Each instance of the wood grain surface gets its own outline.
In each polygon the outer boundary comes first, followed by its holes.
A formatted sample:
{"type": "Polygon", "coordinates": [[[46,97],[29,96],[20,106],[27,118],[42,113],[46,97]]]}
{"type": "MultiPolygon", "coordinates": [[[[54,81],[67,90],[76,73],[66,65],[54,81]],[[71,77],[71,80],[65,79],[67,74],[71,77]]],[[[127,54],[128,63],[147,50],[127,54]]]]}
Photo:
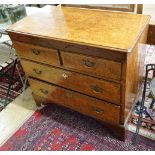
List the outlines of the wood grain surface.
{"type": "Polygon", "coordinates": [[[58,53],[59,52],[55,49],[46,48],[38,46],[33,45],[31,44],[27,44],[15,41],[13,41],[13,45],[15,48],[18,55],[22,58],[24,58],[39,62],[43,62],[43,63],[52,65],[59,66],[60,64],[58,53]]]}
{"type": "Polygon", "coordinates": [[[145,15],[135,14],[120,12],[116,12],[100,10],[83,9],[79,8],[69,7],[54,6],[50,6],[50,7],[43,10],[25,18],[9,27],[8,31],[15,31],[18,33],[26,33],[30,35],[42,36],[43,37],[54,38],[58,40],[66,40],[72,42],[79,42],[85,44],[91,44],[95,46],[100,46],[105,48],[116,49],[121,49],[127,52],[131,50],[133,43],[137,40],[143,29],[148,22],[150,17],[145,15]]]}
{"type": "Polygon", "coordinates": [[[106,100],[113,103],[120,105],[121,105],[120,98],[121,88],[120,84],[117,83],[104,80],[102,80],[85,75],[80,74],[75,72],[68,71],[66,70],[43,65],[28,61],[24,60],[21,60],[22,65],[24,68],[25,73],[26,71],[27,76],[32,77],[49,82],[63,87],[89,95],[100,99],[106,100]],[[110,96],[112,95],[113,97],[110,96]]]}
{"type": "Polygon", "coordinates": [[[87,55],[74,54],[67,52],[61,52],[62,62],[63,60],[63,65],[68,68],[72,68],[72,69],[81,71],[82,72],[87,73],[91,75],[92,74],[99,76],[108,78],[110,79],[121,80],[121,63],[113,61],[108,60],[106,59],[102,59],[95,57],[85,56],[87,55]]]}
{"type": "Polygon", "coordinates": [[[98,119],[115,125],[120,123],[120,107],[109,103],[107,102],[101,101],[84,95],[71,91],[43,82],[36,80],[30,78],[29,81],[34,94],[38,95],[38,96],[42,97],[43,104],[44,103],[55,103],[68,107],[81,113],[98,119]]]}

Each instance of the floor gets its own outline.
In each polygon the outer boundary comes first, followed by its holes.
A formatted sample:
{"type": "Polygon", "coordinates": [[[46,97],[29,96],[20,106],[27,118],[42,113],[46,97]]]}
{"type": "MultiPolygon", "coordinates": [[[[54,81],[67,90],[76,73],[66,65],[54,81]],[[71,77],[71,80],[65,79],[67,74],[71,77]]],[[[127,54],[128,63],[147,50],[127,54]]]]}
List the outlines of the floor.
{"type": "Polygon", "coordinates": [[[33,114],[36,109],[35,101],[33,99],[31,93],[31,89],[29,88],[27,88],[25,92],[18,97],[11,103],[1,112],[0,113],[0,146],[17,130],[21,127],[22,124],[33,114]]]}
{"type": "Polygon", "coordinates": [[[155,25],[155,4],[145,4],[143,7],[143,14],[150,15],[151,17],[150,24],[151,24],[155,25]]]}

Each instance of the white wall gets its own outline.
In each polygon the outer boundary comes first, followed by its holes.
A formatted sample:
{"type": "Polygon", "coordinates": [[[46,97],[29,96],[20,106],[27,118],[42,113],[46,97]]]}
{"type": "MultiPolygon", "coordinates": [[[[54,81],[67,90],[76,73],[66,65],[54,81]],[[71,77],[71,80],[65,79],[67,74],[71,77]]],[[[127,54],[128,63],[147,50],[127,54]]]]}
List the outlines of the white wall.
{"type": "Polygon", "coordinates": [[[155,4],[144,4],[143,7],[143,14],[150,15],[151,17],[151,22],[150,23],[155,25],[155,4]]]}

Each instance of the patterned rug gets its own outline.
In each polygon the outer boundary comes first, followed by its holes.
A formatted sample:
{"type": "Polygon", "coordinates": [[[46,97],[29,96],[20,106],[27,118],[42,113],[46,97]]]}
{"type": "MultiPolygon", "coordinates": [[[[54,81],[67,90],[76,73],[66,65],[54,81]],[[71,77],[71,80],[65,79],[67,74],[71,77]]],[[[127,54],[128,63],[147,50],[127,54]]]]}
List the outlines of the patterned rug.
{"type": "MultiPolygon", "coordinates": [[[[12,102],[20,93],[21,95],[23,85],[22,84],[22,83],[19,76],[17,68],[16,68],[14,76],[15,80],[12,81],[12,84],[10,94],[8,97],[8,103],[12,102]]],[[[7,92],[8,88],[7,90],[9,83],[9,79],[4,76],[2,77],[0,77],[0,111],[3,110],[3,104],[4,104],[7,92]]],[[[21,65],[19,61],[18,64],[18,68],[22,78],[24,81],[25,74],[21,65]]],[[[7,67],[11,67],[9,66],[8,65],[5,69],[7,70],[7,67]]]]}
{"type": "Polygon", "coordinates": [[[133,133],[129,131],[125,142],[122,142],[113,138],[107,129],[102,125],[98,122],[93,119],[79,114],[79,113],[54,105],[50,105],[40,110],[35,112],[25,124],[0,148],[0,150],[3,151],[9,150],[10,151],[30,151],[34,150],[37,151],[41,150],[46,151],[54,150],[52,151],[65,150],[95,150],[99,151],[103,150],[106,151],[110,151],[114,150],[116,151],[121,150],[119,151],[126,150],[155,150],[155,141],[149,139],[141,136],[140,137],[138,145],[132,145],[132,139],[134,135],[133,133]]]}

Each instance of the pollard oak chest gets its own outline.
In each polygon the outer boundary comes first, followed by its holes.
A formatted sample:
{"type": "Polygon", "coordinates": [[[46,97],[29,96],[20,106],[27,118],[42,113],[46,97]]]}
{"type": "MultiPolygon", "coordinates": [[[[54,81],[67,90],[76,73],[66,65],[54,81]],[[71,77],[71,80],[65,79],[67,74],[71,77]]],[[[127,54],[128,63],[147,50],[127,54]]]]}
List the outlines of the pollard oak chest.
{"type": "Polygon", "coordinates": [[[126,124],[130,114],[132,107],[136,100],[136,97],[142,81],[144,58],[145,56],[143,52],[138,50],[139,43],[145,43],[147,40],[148,25],[150,17],[149,16],[126,13],[97,10],[83,9],[71,7],[54,7],[50,6],[50,7],[25,18],[11,26],[7,31],[12,40],[15,49],[21,60],[22,65],[27,76],[37,105],[44,103],[57,104],[74,110],[80,113],[94,118],[104,123],[117,138],[124,140],[126,124]]]}

